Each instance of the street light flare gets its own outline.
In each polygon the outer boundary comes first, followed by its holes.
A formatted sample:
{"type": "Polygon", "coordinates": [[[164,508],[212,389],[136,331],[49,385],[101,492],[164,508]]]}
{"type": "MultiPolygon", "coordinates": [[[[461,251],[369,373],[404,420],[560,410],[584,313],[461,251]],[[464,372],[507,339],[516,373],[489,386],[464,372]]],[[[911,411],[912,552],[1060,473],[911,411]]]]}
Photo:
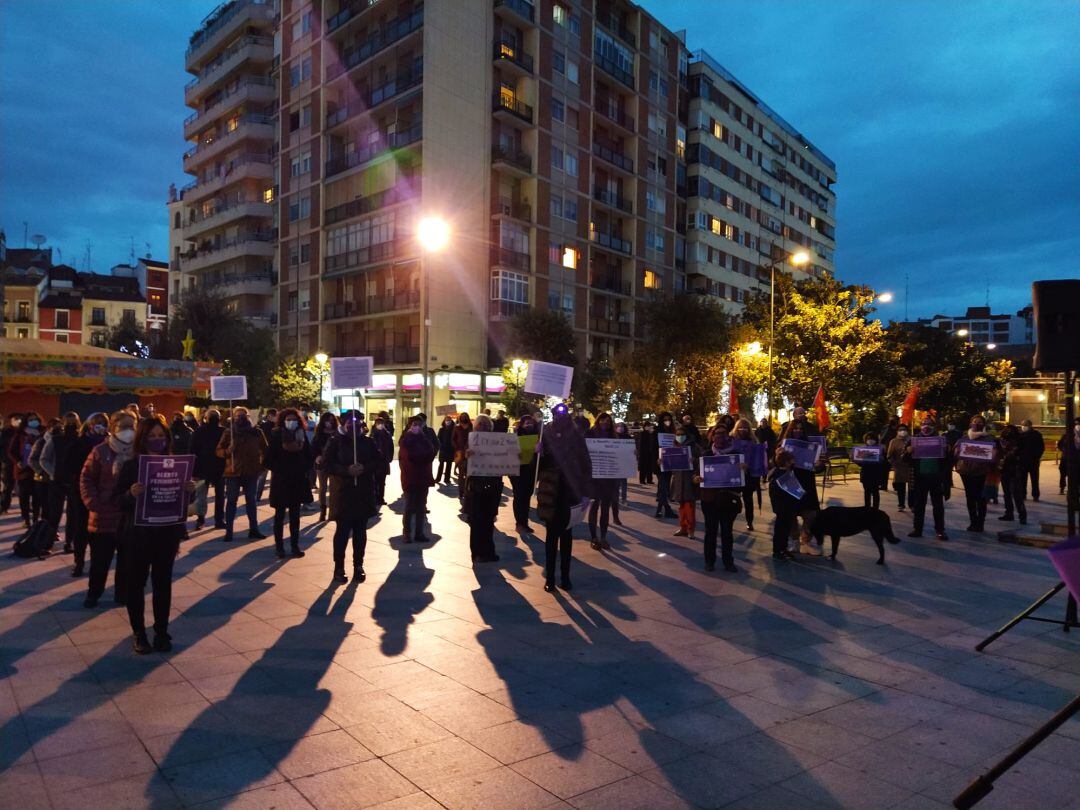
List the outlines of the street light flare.
{"type": "Polygon", "coordinates": [[[889,303],[894,300],[894,296],[892,292],[883,292],[878,297],[878,301],[882,303],[889,303]]]}
{"type": "Polygon", "coordinates": [[[436,252],[445,248],[449,241],[449,225],[440,217],[429,216],[421,219],[417,227],[417,238],[420,245],[426,252],[436,252]]]}
{"type": "Polygon", "coordinates": [[[328,360],[328,355],[324,352],[320,351],[313,356],[316,362],[320,364],[325,364],[328,360]]]}
{"type": "Polygon", "coordinates": [[[956,335],[960,337],[965,337],[969,334],[967,329],[960,329],[956,331],[956,335]]]}
{"type": "Polygon", "coordinates": [[[799,266],[809,263],[810,259],[809,253],[806,251],[798,251],[790,256],[790,262],[792,265],[799,266]]]}

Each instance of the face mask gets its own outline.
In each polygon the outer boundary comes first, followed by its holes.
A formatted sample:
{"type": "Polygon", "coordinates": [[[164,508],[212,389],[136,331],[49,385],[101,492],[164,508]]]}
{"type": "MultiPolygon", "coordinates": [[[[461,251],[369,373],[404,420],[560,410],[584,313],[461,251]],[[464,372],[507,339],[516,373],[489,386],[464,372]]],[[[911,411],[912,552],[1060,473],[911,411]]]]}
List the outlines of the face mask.
{"type": "Polygon", "coordinates": [[[285,420],[285,428],[291,431],[295,431],[298,428],[299,424],[298,420],[285,420]]]}
{"type": "Polygon", "coordinates": [[[40,426],[40,422],[36,419],[32,419],[27,422],[27,426],[30,428],[37,428],[40,426]]]}
{"type": "Polygon", "coordinates": [[[876,445],[876,440],[871,438],[866,441],[866,445],[871,446],[876,445]]]}
{"type": "Polygon", "coordinates": [[[166,450],[167,446],[167,440],[162,437],[155,437],[147,440],[147,448],[151,453],[160,454],[166,450]]]}
{"type": "Polygon", "coordinates": [[[902,431],[898,431],[898,436],[902,438],[906,438],[909,435],[907,430],[900,430],[902,431]]]}
{"type": "Polygon", "coordinates": [[[624,427],[620,427],[616,429],[616,433],[622,434],[626,432],[624,427]]]}
{"type": "Polygon", "coordinates": [[[688,438],[684,435],[679,435],[675,437],[676,442],[680,444],[684,444],[688,438]]]}
{"type": "Polygon", "coordinates": [[[1021,426],[1021,432],[1026,433],[1030,431],[1032,427],[1028,426],[1021,426]]]}
{"type": "Polygon", "coordinates": [[[97,435],[104,435],[107,431],[107,425],[99,424],[95,424],[91,426],[91,432],[97,435]]]}
{"type": "Polygon", "coordinates": [[[1080,424],[1078,424],[1074,426],[1074,432],[1078,434],[1080,434],[1080,424]]]}
{"type": "Polygon", "coordinates": [[[670,420],[666,420],[663,422],[664,426],[670,427],[672,424],[672,422],[670,420]]]}
{"type": "Polygon", "coordinates": [[[947,426],[947,430],[950,431],[955,431],[956,428],[954,424],[948,424],[947,426]]]}
{"type": "Polygon", "coordinates": [[[385,430],[385,426],[384,424],[380,422],[381,423],[376,423],[374,427],[378,430],[385,430]]]}
{"type": "Polygon", "coordinates": [[[444,427],[452,427],[453,423],[451,420],[446,420],[444,423],[444,427]]]}
{"type": "Polygon", "coordinates": [[[410,433],[417,434],[421,433],[421,426],[417,425],[414,425],[409,428],[410,433]]]}
{"type": "Polygon", "coordinates": [[[651,426],[646,426],[644,429],[645,431],[650,433],[653,432],[653,427],[651,426]]]}
{"type": "Polygon", "coordinates": [[[133,441],[135,434],[134,429],[130,428],[122,429],[116,432],[115,436],[121,443],[129,444],[133,441]]]}

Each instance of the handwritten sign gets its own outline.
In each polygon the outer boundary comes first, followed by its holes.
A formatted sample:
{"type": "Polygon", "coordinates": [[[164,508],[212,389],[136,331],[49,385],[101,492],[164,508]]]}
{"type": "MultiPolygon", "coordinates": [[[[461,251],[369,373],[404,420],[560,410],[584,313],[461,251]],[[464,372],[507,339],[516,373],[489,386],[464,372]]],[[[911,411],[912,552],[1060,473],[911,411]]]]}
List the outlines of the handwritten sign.
{"type": "Polygon", "coordinates": [[[857,464],[878,463],[882,463],[882,447],[873,445],[863,445],[861,446],[853,446],[851,452],[851,460],[857,464]]]}
{"type": "Polygon", "coordinates": [[[574,371],[572,367],[535,360],[529,360],[524,390],[528,393],[565,399],[569,396],[574,371]]]}
{"type": "Polygon", "coordinates": [[[352,390],[368,388],[372,386],[373,366],[373,356],[361,356],[359,357],[335,357],[330,359],[330,385],[333,390],[352,390]]]}
{"type": "Polygon", "coordinates": [[[662,471],[690,471],[693,469],[691,448],[687,447],[662,447],[660,450],[660,463],[662,471]]]}
{"type": "Polygon", "coordinates": [[[216,376],[210,378],[211,390],[211,399],[215,401],[225,401],[246,400],[248,395],[246,376],[238,375],[234,376],[216,376]]]}
{"type": "Polygon", "coordinates": [[[158,456],[144,454],[139,456],[138,480],[145,488],[136,501],[135,526],[158,526],[182,523],[187,519],[188,495],[185,484],[190,480],[195,461],[194,455],[174,456],[170,455],[158,456]]]}
{"type": "Polygon", "coordinates": [[[435,414],[438,416],[454,416],[458,414],[457,406],[450,404],[445,405],[439,405],[435,407],[435,414]]]}
{"type": "Polygon", "coordinates": [[[794,458],[794,465],[801,469],[814,470],[822,448],[820,444],[813,441],[794,439],[786,439],[781,443],[781,448],[791,453],[794,458]]]}
{"type": "Polygon", "coordinates": [[[744,457],[740,454],[725,454],[716,456],[703,456],[700,460],[700,475],[702,479],[701,486],[705,488],[740,488],[745,486],[745,475],[741,465],[744,463],[744,457]]]}
{"type": "Polygon", "coordinates": [[[916,436],[911,439],[912,451],[912,457],[916,459],[944,459],[946,450],[945,436],[933,435],[935,436],[916,436]]]}
{"type": "Polygon", "coordinates": [[[586,443],[591,460],[593,477],[599,479],[623,479],[633,477],[637,472],[637,462],[634,443],[627,440],[603,438],[587,438],[586,443]]]}
{"type": "Polygon", "coordinates": [[[506,475],[517,476],[520,472],[520,447],[517,436],[512,434],[472,430],[469,434],[468,441],[472,454],[468,459],[468,475],[473,476],[485,476],[500,477],[506,475]]]}
{"type": "Polygon", "coordinates": [[[995,445],[994,441],[970,440],[960,440],[957,444],[957,454],[959,458],[963,459],[989,462],[993,460],[995,445]]]}
{"type": "Polygon", "coordinates": [[[779,489],[788,494],[797,500],[801,500],[806,494],[805,490],[799,482],[792,469],[774,479],[779,489]]]}

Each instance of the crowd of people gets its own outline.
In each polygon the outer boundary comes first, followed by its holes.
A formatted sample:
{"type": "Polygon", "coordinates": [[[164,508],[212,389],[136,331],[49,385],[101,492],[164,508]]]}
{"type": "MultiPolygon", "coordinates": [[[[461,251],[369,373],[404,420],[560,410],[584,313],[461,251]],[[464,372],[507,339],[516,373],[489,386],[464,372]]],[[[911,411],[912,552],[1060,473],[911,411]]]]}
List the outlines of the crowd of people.
{"type": "MultiPolygon", "coordinates": [[[[386,504],[386,482],[396,459],[401,485],[402,542],[429,543],[428,496],[433,488],[460,499],[474,565],[498,562],[493,532],[503,498],[503,477],[470,473],[471,432],[515,432],[521,444],[520,468],[509,480],[516,532],[529,535],[533,495],[545,542],[544,587],[549,593],[557,586],[570,591],[573,527],[585,523],[593,550],[610,550],[609,526],[621,526],[620,507],[627,507],[627,480],[594,477],[587,438],[633,442],[640,484],[655,487],[655,519],[677,519],[676,536],[696,541],[700,504],[704,569],[712,572],[719,561],[726,572],[738,572],[734,556],[735,522],[740,513],[751,532],[766,490],[773,515],[772,556],[779,561],[823,553],[812,539],[811,525],[820,507],[817,476],[826,464],[822,453],[814,470],[798,464],[787,440],[810,441],[820,434],[800,406],[776,433],[768,418],[755,424],[736,414],[720,415],[709,428],[699,428],[692,414],[660,413],[656,419],[627,425],[602,412],[592,423],[583,409],[557,405],[547,421],[540,411],[524,411],[512,426],[505,413],[443,416],[436,432],[423,413],[410,417],[399,437],[389,413],[325,412],[318,417],[292,408],[268,409],[258,421],[246,407],[177,413],[171,419],[132,406],[109,415],[95,412],[83,420],[73,411],[47,420],[35,412],[9,414],[0,433],[2,472],[0,514],[9,510],[16,499],[26,529],[42,520],[55,537],[63,526],[63,552],[73,554],[72,577],[89,576],[84,607],[95,608],[103,596],[115,558],[113,602],[127,607],[137,654],[171,649],[168,627],[173,562],[187,531],[187,521],[145,526],[135,520],[136,503],[145,490],[137,471],[140,456],[187,455],[193,457],[192,478],[186,484],[196,531],[205,527],[213,489],[213,524],[224,542],[233,542],[237,507],[243,494],[249,540],[264,539],[256,510],[268,483],[276,557],[302,557],[300,516],[318,512],[320,522],[333,521],[333,581],[363,582],[368,525],[386,504]],[[748,445],[762,445],[766,469],[752,469],[744,455],[742,486],[730,488],[703,486],[698,461],[745,451],[748,445]],[[684,447],[692,462],[689,469],[663,469],[662,447],[684,447]],[[146,581],[152,584],[154,641],[148,639],[144,616],[146,581]]],[[[912,537],[922,537],[929,502],[936,538],[947,540],[944,503],[952,494],[954,473],[960,477],[970,522],[967,531],[984,532],[988,504],[1004,499],[1003,521],[1027,522],[1026,498],[1039,499],[1039,463],[1045,450],[1043,436],[1027,421],[990,436],[984,416],[974,415],[963,433],[951,422],[943,432],[945,451],[939,459],[914,456],[911,426],[893,418],[878,432],[864,435],[864,445],[881,448],[876,458],[859,463],[865,507],[878,508],[891,480],[899,511],[911,510],[912,537]],[[960,455],[961,439],[991,443],[993,452],[981,460],[960,455]]],[[[1080,480],[1080,422],[1057,443],[1072,442],[1073,481],[1080,480]]],[[[939,436],[936,419],[929,414],[920,420],[916,436],[939,436]]]]}

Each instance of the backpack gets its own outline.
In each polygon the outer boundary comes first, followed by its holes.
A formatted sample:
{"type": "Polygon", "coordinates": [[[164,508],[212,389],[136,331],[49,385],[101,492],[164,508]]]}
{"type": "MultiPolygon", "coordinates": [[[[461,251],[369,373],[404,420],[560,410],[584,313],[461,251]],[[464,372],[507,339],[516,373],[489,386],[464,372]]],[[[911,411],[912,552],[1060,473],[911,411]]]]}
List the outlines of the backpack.
{"type": "Polygon", "coordinates": [[[24,536],[17,540],[12,549],[13,556],[29,559],[33,558],[42,559],[49,555],[51,547],[57,540],[56,532],[46,520],[38,520],[27,532],[24,536]]]}

